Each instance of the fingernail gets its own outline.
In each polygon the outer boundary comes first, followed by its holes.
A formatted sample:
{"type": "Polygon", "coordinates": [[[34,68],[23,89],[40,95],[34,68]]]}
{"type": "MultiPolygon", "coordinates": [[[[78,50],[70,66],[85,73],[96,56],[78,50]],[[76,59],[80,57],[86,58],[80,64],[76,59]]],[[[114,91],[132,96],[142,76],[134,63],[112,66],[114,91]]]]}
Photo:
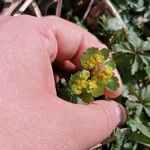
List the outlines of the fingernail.
{"type": "Polygon", "coordinates": [[[124,122],[125,124],[126,118],[126,111],[123,106],[118,103],[114,102],[113,102],[115,105],[115,110],[117,114],[118,118],[119,125],[123,124],[124,122]]]}

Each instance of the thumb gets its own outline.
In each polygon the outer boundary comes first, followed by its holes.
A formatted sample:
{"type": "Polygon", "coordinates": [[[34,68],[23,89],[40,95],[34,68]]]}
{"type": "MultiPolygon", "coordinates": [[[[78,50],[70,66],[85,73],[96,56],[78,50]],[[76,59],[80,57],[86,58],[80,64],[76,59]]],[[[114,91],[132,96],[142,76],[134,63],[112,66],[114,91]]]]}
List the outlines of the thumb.
{"type": "Polygon", "coordinates": [[[81,149],[87,149],[104,140],[108,137],[110,136],[110,135],[118,125],[124,121],[125,117],[125,111],[123,107],[119,104],[113,101],[106,101],[102,100],[100,101],[96,101],[95,103],[88,105],[75,105],[76,109],[76,114],[78,114],[78,122],[76,125],[76,129],[74,135],[76,135],[79,140],[81,147],[81,149]]]}

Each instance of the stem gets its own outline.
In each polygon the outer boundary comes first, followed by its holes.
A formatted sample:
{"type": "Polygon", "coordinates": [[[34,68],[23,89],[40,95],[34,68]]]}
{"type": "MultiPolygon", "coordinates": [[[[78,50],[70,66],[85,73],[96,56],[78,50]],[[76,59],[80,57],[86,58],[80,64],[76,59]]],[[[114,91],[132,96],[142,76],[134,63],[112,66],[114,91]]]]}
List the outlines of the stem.
{"type": "Polygon", "coordinates": [[[27,8],[32,2],[34,0],[26,0],[19,9],[15,12],[13,16],[15,16],[19,15],[24,12],[27,8]]]}
{"type": "Polygon", "coordinates": [[[62,8],[62,4],[63,0],[58,0],[57,5],[56,12],[56,16],[60,17],[62,8]]]}
{"type": "Polygon", "coordinates": [[[97,150],[95,149],[101,150],[102,143],[101,145],[100,143],[89,149],[90,150],[97,150]]]}
{"type": "Polygon", "coordinates": [[[93,4],[95,0],[91,0],[89,4],[85,13],[84,12],[83,21],[84,21],[89,13],[93,4]]]}
{"type": "Polygon", "coordinates": [[[31,10],[34,12],[37,17],[41,17],[42,15],[40,10],[36,2],[33,0],[30,6],[31,10]]]}
{"type": "Polygon", "coordinates": [[[2,13],[4,15],[11,15],[11,14],[19,5],[20,3],[21,5],[22,0],[18,0],[16,1],[15,1],[11,4],[9,8],[4,10],[2,13]]]}

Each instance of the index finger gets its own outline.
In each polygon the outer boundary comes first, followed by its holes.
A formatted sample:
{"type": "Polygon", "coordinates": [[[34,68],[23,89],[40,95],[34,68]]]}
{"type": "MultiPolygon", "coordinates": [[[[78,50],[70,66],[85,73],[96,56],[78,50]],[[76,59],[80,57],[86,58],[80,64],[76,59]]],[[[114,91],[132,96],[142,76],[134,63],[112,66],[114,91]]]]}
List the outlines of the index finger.
{"type": "MultiPolygon", "coordinates": [[[[96,37],[87,31],[76,25],[72,23],[56,17],[54,16],[49,16],[51,17],[47,17],[43,18],[45,23],[47,26],[47,27],[51,29],[55,36],[57,41],[58,47],[58,51],[56,56],[56,60],[60,62],[68,61],[68,60],[72,62],[76,67],[77,69],[81,68],[80,61],[80,56],[85,52],[87,48],[93,47],[97,47],[101,49],[105,47],[107,47],[99,41],[96,37]]],[[[120,76],[117,70],[114,71],[114,72],[117,77],[118,77],[120,85],[116,91],[114,92],[112,92],[106,89],[104,92],[107,97],[112,98],[118,97],[121,94],[122,90],[122,83],[120,77],[120,76]]]]}

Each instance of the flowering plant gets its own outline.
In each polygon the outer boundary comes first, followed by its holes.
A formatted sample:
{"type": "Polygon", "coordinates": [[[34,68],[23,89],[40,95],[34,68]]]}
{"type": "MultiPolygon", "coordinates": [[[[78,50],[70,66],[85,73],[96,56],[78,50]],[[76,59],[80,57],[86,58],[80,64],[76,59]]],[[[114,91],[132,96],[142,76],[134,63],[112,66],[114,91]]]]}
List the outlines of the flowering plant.
{"type": "Polygon", "coordinates": [[[118,87],[119,86],[118,79],[115,75],[113,71],[116,69],[116,66],[112,59],[111,61],[109,58],[109,50],[106,48],[101,49],[92,47],[92,48],[87,49],[87,51],[83,53],[80,60],[83,70],[71,75],[69,82],[69,90],[71,94],[72,95],[76,95],[82,99],[85,103],[89,103],[93,102],[94,98],[94,97],[98,97],[102,95],[103,95],[104,90],[107,89],[111,91],[115,91],[118,87]]]}

